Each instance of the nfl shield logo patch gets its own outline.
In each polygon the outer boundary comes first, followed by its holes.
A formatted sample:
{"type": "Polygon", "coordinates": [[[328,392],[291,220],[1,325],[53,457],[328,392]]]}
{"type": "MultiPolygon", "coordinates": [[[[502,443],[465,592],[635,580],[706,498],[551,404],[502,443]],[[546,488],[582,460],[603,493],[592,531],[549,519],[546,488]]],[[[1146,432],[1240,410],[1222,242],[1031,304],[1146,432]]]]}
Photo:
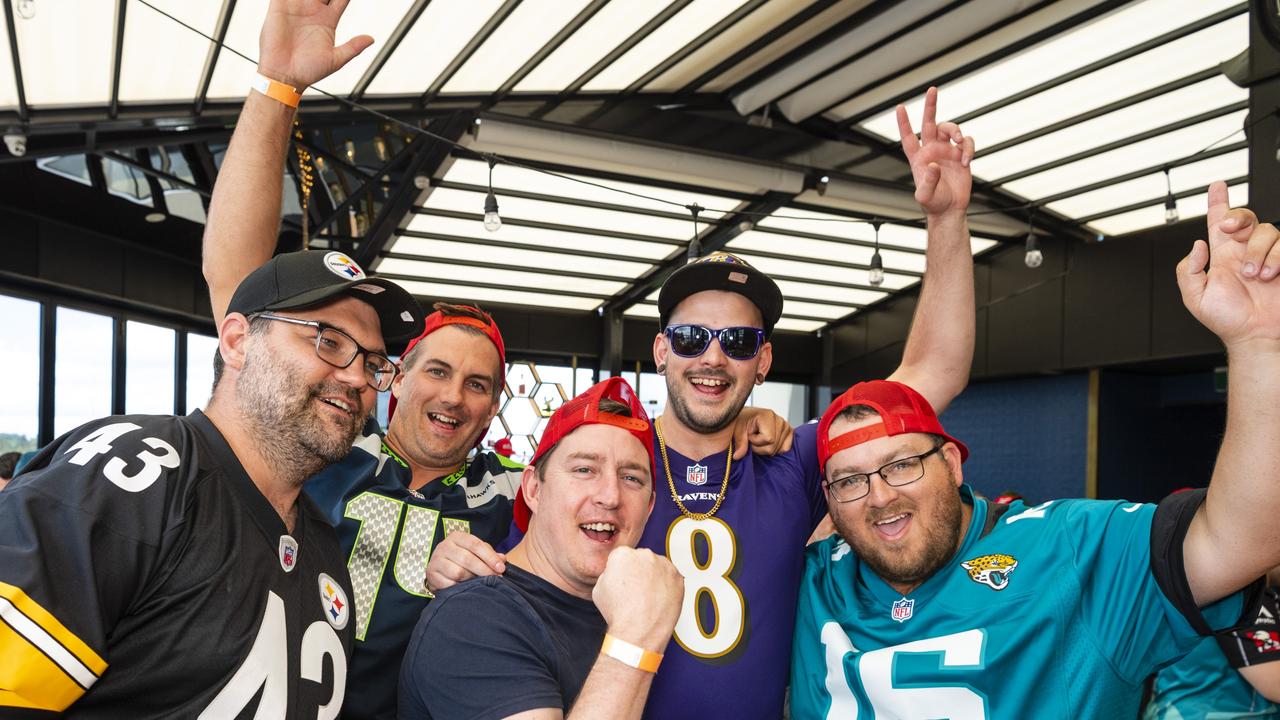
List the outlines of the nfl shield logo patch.
{"type": "Polygon", "coordinates": [[[696,464],[687,467],[686,476],[686,480],[689,485],[700,486],[707,484],[708,474],[708,470],[707,466],[696,464]]]}
{"type": "Polygon", "coordinates": [[[913,616],[914,599],[904,598],[892,603],[891,612],[892,619],[902,624],[913,616]]]}
{"type": "Polygon", "coordinates": [[[286,572],[291,572],[294,568],[296,564],[296,558],[298,550],[298,545],[295,539],[288,535],[282,535],[279,540],[279,558],[282,569],[286,572]]]}

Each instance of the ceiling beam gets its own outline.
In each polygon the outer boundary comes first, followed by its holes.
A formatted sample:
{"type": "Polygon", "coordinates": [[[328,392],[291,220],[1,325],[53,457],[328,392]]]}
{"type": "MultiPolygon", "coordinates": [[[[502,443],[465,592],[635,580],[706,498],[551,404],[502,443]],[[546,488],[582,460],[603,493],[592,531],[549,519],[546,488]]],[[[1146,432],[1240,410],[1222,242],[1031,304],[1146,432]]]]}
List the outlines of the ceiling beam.
{"type": "Polygon", "coordinates": [[[124,36],[126,25],[126,12],[129,0],[116,0],[112,56],[113,60],[110,98],[108,110],[108,118],[115,118],[119,108],[119,95],[124,45],[124,36]]]}
{"type": "MultiPolygon", "coordinates": [[[[519,218],[503,218],[503,224],[570,233],[576,235],[598,236],[651,243],[674,249],[683,246],[684,242],[660,237],[596,228],[592,228],[519,218]]],[[[411,211],[417,214],[444,217],[482,222],[483,212],[465,212],[423,207],[417,207],[411,211]]],[[[616,259],[636,261],[636,257],[617,257],[616,259]]],[[[468,238],[469,242],[485,242],[479,239],[468,238]]]]}
{"type": "Polygon", "coordinates": [[[361,102],[370,86],[416,23],[429,4],[431,0],[415,0],[404,16],[379,50],[373,61],[355,85],[350,95],[350,99],[355,102],[361,102]]]}
{"type": "Polygon", "coordinates": [[[591,0],[573,19],[562,28],[518,69],[497,88],[489,102],[484,105],[486,109],[500,102],[507,97],[518,84],[522,81],[539,65],[602,9],[610,0],[591,0]]]}
{"type": "Polygon", "coordinates": [[[419,100],[418,104],[425,107],[435,99],[447,83],[503,23],[520,4],[522,0],[506,0],[503,4],[469,40],[435,79],[419,100]]]}
{"type": "MultiPolygon", "coordinates": [[[[1161,196],[1142,201],[1131,203],[1127,205],[1080,217],[1078,221],[1083,225],[1097,220],[1122,214],[1133,211],[1162,205],[1166,199],[1166,194],[1161,196]]],[[[1173,193],[1174,199],[1181,199],[1201,194],[1206,191],[1206,186],[1187,189],[1173,193]]],[[[1228,187],[1248,182],[1250,176],[1245,175],[1225,180],[1228,187]]]]}
{"type": "Polygon", "coordinates": [[[1215,148],[1196,155],[1186,157],[1173,161],[1145,167],[1124,174],[1053,194],[1037,200],[1037,204],[1043,207],[1063,199],[1111,186],[1163,171],[1166,168],[1174,168],[1198,161],[1231,153],[1248,147],[1247,141],[1242,140],[1237,142],[1215,148]]]}
{"type": "Polygon", "coordinates": [[[201,74],[195,102],[193,108],[193,114],[198,117],[203,113],[212,79],[229,27],[237,0],[224,0],[215,27],[214,36],[215,40],[210,45],[201,74]]]}
{"type": "Polygon", "coordinates": [[[464,113],[457,113],[433,125],[432,132],[443,139],[437,140],[422,136],[417,137],[412,144],[421,144],[414,154],[408,159],[390,198],[370,225],[365,241],[361,243],[355,258],[362,266],[370,266],[384,249],[396,230],[413,207],[415,201],[422,191],[416,187],[413,178],[419,174],[432,175],[448,159],[453,143],[459,140],[473,123],[472,115],[464,113]]]}
{"type": "MultiPolygon", "coordinates": [[[[769,192],[738,211],[724,217],[719,225],[712,225],[699,239],[703,255],[719,251],[731,240],[742,232],[745,223],[754,224],[756,217],[769,214],[784,206],[793,196],[787,193],[769,192]]],[[[680,252],[659,264],[652,270],[634,281],[629,288],[615,296],[604,308],[605,313],[620,313],[644,299],[663,284],[670,274],[686,264],[687,260],[686,253],[680,252]]]]}

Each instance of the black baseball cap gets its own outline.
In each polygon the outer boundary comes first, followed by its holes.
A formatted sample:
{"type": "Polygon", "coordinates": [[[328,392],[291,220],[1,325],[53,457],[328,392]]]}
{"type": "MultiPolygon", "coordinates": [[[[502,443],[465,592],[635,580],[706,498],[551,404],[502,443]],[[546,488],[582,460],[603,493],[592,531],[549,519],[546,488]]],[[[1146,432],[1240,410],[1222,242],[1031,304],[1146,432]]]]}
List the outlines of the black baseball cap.
{"type": "Polygon", "coordinates": [[[734,292],[744,296],[760,309],[766,335],[770,334],[782,314],[783,296],[776,282],[759,270],[749,265],[742,259],[730,253],[716,252],[690,262],[670,275],[661,288],[658,300],[661,328],[667,327],[671,314],[679,303],[696,293],[711,290],[734,292]]]}
{"type": "Polygon", "coordinates": [[[379,316],[382,337],[389,353],[396,355],[409,339],[422,333],[426,316],[412,295],[394,282],[381,278],[370,278],[358,264],[344,253],[303,250],[277,255],[246,277],[236,290],[226,311],[248,316],[263,311],[300,309],[319,305],[343,295],[358,299],[373,307],[379,316]]]}

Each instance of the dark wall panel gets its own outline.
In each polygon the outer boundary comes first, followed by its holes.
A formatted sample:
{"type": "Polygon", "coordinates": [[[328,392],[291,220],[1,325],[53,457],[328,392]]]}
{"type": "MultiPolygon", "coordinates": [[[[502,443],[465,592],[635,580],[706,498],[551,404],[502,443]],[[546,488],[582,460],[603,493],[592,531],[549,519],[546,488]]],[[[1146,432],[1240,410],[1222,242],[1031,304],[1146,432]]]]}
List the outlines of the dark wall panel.
{"type": "Polygon", "coordinates": [[[1062,280],[1058,278],[997,301],[989,306],[987,316],[987,370],[990,375],[1013,375],[1060,367],[1062,352],[1062,280]]]}
{"type": "Polygon", "coordinates": [[[1146,359],[1150,344],[1151,282],[1150,239],[1134,238],[1105,243],[1082,243],[1072,246],[1072,270],[1066,277],[1065,317],[1063,323],[1063,365],[1069,368],[1085,368],[1146,359]]]}
{"type": "Polygon", "coordinates": [[[1224,348],[1218,338],[1200,324],[1185,308],[1175,278],[1175,266],[1189,251],[1193,240],[1203,235],[1204,227],[1187,223],[1190,227],[1178,226],[1167,236],[1152,241],[1152,339],[1150,356],[1156,358],[1222,353],[1224,348]]]}

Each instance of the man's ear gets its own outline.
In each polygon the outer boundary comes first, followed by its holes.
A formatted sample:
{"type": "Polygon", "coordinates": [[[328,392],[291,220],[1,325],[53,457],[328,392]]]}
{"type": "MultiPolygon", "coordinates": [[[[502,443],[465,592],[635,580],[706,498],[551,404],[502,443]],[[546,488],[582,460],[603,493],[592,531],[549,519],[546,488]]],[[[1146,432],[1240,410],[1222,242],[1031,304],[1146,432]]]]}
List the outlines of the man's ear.
{"type": "Polygon", "coordinates": [[[772,345],[770,341],[765,341],[760,349],[758,357],[757,374],[761,379],[761,383],[766,378],[771,367],[772,361],[772,345]]]}
{"type": "MultiPolygon", "coordinates": [[[[659,332],[655,337],[653,347],[653,355],[656,368],[665,368],[669,348],[665,333],[659,332]]],[[[659,374],[664,374],[660,371],[659,374]]]]}
{"type": "Polygon", "coordinates": [[[532,513],[536,515],[539,499],[539,495],[542,485],[542,483],[537,476],[537,472],[534,466],[528,464],[523,471],[521,481],[521,490],[526,504],[532,513]]]}
{"type": "Polygon", "coordinates": [[[225,316],[219,331],[219,346],[218,351],[227,367],[240,371],[243,367],[247,350],[250,321],[244,314],[232,312],[225,316]]]}
{"type": "Polygon", "coordinates": [[[961,486],[963,482],[962,460],[959,448],[953,442],[947,442],[940,452],[948,466],[954,479],[954,481],[957,487],[961,486]]]}

